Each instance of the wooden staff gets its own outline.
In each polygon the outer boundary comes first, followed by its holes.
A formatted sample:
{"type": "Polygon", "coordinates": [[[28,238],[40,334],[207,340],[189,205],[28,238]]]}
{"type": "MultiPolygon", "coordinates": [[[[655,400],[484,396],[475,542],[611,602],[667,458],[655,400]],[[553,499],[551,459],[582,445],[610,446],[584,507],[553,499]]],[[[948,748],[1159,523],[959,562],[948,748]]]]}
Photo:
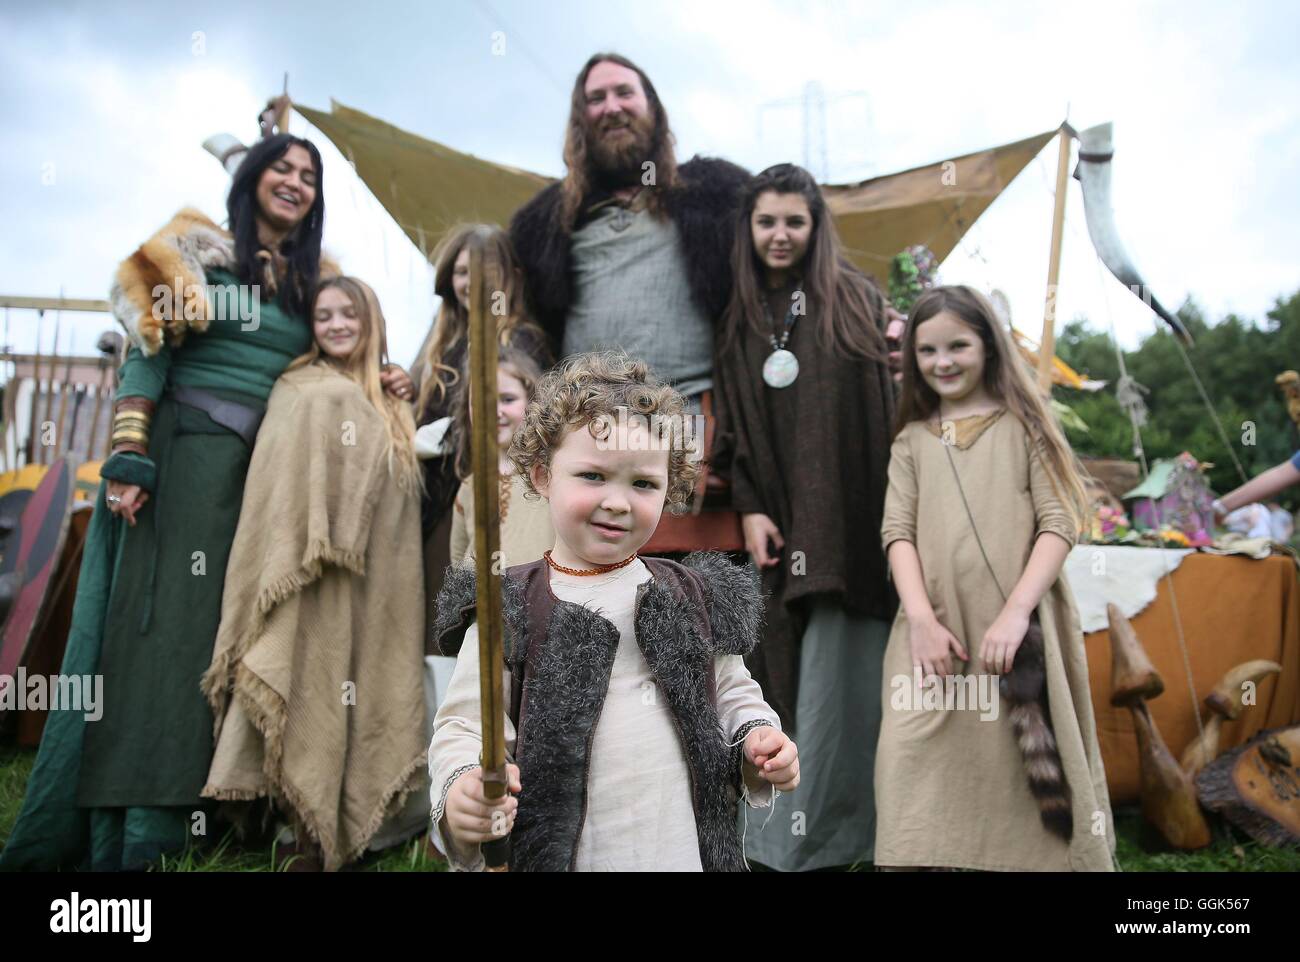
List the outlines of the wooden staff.
{"type": "MultiPolygon", "coordinates": [[[[482,779],[487,799],[502,799],[508,792],[504,731],[503,658],[501,591],[502,566],[500,548],[499,450],[497,440],[497,373],[498,353],[495,318],[487,309],[482,250],[476,246],[470,250],[469,329],[470,336],[468,358],[470,395],[472,480],[474,495],[475,559],[477,592],[476,605],[479,644],[482,746],[482,779]]],[[[489,871],[507,871],[510,838],[505,836],[483,845],[483,854],[489,871]]]]}

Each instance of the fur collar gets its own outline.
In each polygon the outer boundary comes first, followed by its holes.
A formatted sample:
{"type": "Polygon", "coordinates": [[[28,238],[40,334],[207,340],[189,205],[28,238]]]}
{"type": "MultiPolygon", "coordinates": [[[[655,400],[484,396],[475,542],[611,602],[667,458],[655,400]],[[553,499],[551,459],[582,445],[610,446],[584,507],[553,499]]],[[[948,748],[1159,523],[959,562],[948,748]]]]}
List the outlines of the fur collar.
{"type": "MultiPolygon", "coordinates": [[[[684,266],[693,298],[709,318],[717,320],[725,309],[731,286],[730,258],[735,229],[735,209],[741,189],[750,176],[747,171],[728,161],[697,156],[679,167],[679,182],[665,198],[665,210],[678,229],[685,256],[684,266]]],[[[541,324],[558,348],[563,342],[563,328],[572,297],[570,237],[560,229],[561,190],[559,181],[543,189],[513,216],[509,231],[527,279],[526,292],[533,317],[541,324]]]]}
{"type": "MultiPolygon", "coordinates": [[[[210,324],[212,308],[206,288],[208,270],[214,269],[235,270],[236,260],[233,235],[195,208],[184,208],[119,266],[110,290],[110,304],[113,315],[145,356],[157,355],[165,341],[174,348],[182,344],[188,331],[205,332],[210,324]]],[[[337,263],[322,255],[321,277],[340,274],[337,263]]]]}
{"type": "Polygon", "coordinates": [[[205,289],[207,269],[216,268],[231,269],[235,263],[233,236],[196,209],[185,208],[119,265],[109,297],[113,314],[145,356],[158,354],[165,339],[173,346],[179,346],[189,329],[201,332],[207,329],[210,318],[210,306],[205,289]],[[165,287],[172,295],[154,296],[165,287]]]}

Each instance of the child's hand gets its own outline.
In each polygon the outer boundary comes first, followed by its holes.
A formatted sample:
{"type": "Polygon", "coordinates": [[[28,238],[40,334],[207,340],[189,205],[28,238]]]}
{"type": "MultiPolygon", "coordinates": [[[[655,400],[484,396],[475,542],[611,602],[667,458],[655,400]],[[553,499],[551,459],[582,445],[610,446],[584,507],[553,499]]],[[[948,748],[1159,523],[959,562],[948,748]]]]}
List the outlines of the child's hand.
{"type": "Polygon", "coordinates": [[[1010,672],[1016,652],[1023,642],[1029,626],[1029,615],[1017,609],[1009,609],[1005,607],[983,637],[980,649],[980,658],[988,672],[996,674],[1010,672]]]}
{"type": "Polygon", "coordinates": [[[767,515],[759,513],[742,514],[742,526],[746,549],[753,559],[756,566],[761,569],[775,565],[780,561],[777,555],[784,546],[784,542],[777,526],[767,515]],[[775,552],[769,554],[769,539],[775,546],[775,552]]]}
{"type": "Polygon", "coordinates": [[[921,668],[923,677],[954,674],[954,666],[949,654],[954,654],[963,661],[968,658],[968,654],[958,639],[935,618],[924,621],[909,621],[909,642],[913,665],[921,668]]]}
{"type": "Polygon", "coordinates": [[[495,840],[509,834],[513,826],[519,800],[513,796],[521,790],[519,770],[515,764],[507,764],[509,792],[503,797],[490,802],[485,796],[481,768],[474,768],[455,779],[449,791],[444,811],[444,818],[451,833],[458,843],[469,846],[495,840]]]}
{"type": "Polygon", "coordinates": [[[799,784],[799,770],[797,746],[787,735],[770,726],[761,726],[749,732],[743,744],[744,755],[748,763],[752,765],[757,775],[781,791],[792,791],[799,784]]]}

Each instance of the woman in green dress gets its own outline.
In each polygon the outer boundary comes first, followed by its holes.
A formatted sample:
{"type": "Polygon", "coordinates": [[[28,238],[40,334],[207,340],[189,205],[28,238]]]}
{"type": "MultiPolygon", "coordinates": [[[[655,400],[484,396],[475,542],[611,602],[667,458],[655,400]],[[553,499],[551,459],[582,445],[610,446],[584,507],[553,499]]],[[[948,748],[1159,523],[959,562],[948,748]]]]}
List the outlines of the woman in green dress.
{"type": "MultiPolygon", "coordinates": [[[[227,202],[228,232],[193,210],[184,210],[120,266],[111,295],[114,314],[132,337],[115,402],[112,454],[100,470],[104,480],[89,528],[63,673],[103,675],[102,717],[88,723],[78,711],[51,712],[18,822],[0,858],[0,868],[128,870],[144,867],[210,831],[208,806],[199,799],[213,751],[213,717],[198,683],[210,662],[220,617],[222,589],[254,438],[272,385],[288,364],[311,344],[310,300],[323,271],[320,252],[324,213],[321,157],[310,141],[280,133],[254,145],[234,176],[227,202]]],[[[409,400],[413,391],[405,372],[393,367],[385,376],[385,389],[409,400]]]]}

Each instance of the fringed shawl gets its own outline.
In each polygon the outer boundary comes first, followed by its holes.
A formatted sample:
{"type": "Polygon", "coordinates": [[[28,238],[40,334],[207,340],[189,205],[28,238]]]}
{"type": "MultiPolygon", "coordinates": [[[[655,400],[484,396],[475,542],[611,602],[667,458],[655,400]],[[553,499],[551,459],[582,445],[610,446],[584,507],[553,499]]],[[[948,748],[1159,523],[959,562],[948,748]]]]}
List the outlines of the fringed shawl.
{"type": "Polygon", "coordinates": [[[388,468],[385,424],[354,382],[320,364],[286,372],[273,390],[252,459],[224,591],[222,617],[211,666],[202,682],[215,716],[217,746],[204,796],[241,801],[269,795],[285,803],[322,849],[327,871],[358,857],[381,824],[422,781],[425,730],[422,673],[423,588],[418,495],[401,491],[388,468]]]}

